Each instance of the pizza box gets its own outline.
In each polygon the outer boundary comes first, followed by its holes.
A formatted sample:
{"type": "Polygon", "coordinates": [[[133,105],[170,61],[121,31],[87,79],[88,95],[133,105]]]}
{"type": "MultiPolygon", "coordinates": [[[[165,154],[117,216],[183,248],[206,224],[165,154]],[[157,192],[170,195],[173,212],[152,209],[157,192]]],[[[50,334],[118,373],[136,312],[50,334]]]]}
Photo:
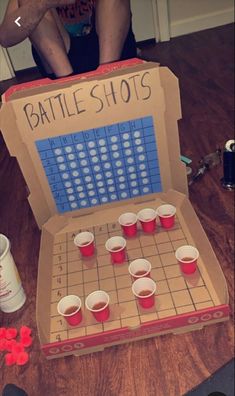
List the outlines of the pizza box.
{"type": "Polygon", "coordinates": [[[42,229],[38,273],[36,318],[41,347],[47,359],[70,355],[80,355],[102,350],[110,346],[169,333],[176,334],[200,329],[205,326],[229,319],[228,291],[225,278],[208,239],[188,198],[187,178],[185,166],[180,159],[180,149],[177,123],[181,116],[180,97],[177,79],[170,70],[155,63],[132,59],[100,67],[97,71],[54,81],[44,79],[12,87],[2,96],[1,129],[10,154],[16,158],[26,181],[29,192],[28,199],[38,225],[42,229]],[[121,264],[113,264],[105,247],[108,238],[123,235],[118,220],[119,216],[126,212],[138,213],[141,209],[150,208],[155,209],[165,203],[176,206],[175,225],[170,229],[162,228],[158,218],[156,230],[151,235],[144,232],[138,222],[138,235],[127,239],[126,260],[121,264]],[[141,308],[132,292],[132,280],[128,270],[129,263],[138,258],[145,258],[152,264],[151,276],[157,287],[154,306],[148,309],[141,308]],[[110,316],[105,322],[98,322],[85,307],[85,299],[91,292],[102,289],[110,296],[110,316]],[[57,305],[61,298],[69,294],[78,295],[82,302],[82,322],[76,326],[71,326],[58,314],[57,305]],[[175,257],[176,248],[185,245],[194,245],[199,251],[198,267],[195,273],[188,275],[182,273],[175,257]],[[73,239],[82,230],[94,233],[96,251],[92,257],[82,257],[73,239]]]}

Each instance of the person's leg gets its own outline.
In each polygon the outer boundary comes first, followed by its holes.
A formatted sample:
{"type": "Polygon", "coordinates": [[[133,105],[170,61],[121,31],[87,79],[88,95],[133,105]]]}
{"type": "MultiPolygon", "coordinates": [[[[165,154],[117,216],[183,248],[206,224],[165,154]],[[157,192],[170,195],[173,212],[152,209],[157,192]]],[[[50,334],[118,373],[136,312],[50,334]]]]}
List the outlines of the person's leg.
{"type": "Polygon", "coordinates": [[[122,49],[128,33],[130,25],[131,17],[130,0],[97,0],[95,8],[96,17],[95,15],[96,29],[97,33],[99,37],[99,58],[100,64],[103,64],[113,62],[120,60],[122,49]]]}
{"type": "Polygon", "coordinates": [[[38,65],[40,70],[43,75],[54,73],[55,77],[61,77],[73,73],[73,70],[67,54],[70,46],[70,39],[68,33],[66,32],[58,18],[56,10],[50,10],[45,15],[33,33],[29,37],[34,49],[33,50],[33,54],[35,61],[38,65]]]}
{"type": "Polygon", "coordinates": [[[99,47],[98,38],[93,28],[92,32],[87,35],[79,37],[71,37],[71,42],[70,49],[68,53],[69,58],[75,74],[83,73],[91,71],[96,69],[99,65],[99,47]]]}
{"type": "MultiPolygon", "coordinates": [[[[65,74],[59,75],[55,72],[53,68],[49,66],[45,59],[45,50],[43,54],[38,45],[36,51],[33,47],[33,54],[35,61],[38,66],[39,70],[43,76],[48,76],[53,78],[58,76],[67,75],[72,73],[77,74],[87,72],[96,69],[99,65],[99,39],[94,25],[90,34],[80,37],[70,37],[64,28],[55,9],[53,10],[48,18],[52,18],[53,20],[52,26],[56,26],[58,32],[63,41],[63,46],[65,49],[67,57],[71,66],[71,71],[65,74]]],[[[124,43],[120,59],[121,60],[132,58],[137,56],[136,42],[131,25],[124,43]]],[[[95,18],[93,15],[94,21],[95,23],[95,18]]]]}
{"type": "MultiPolygon", "coordinates": [[[[94,70],[99,66],[99,39],[97,34],[95,28],[93,28],[90,34],[80,37],[71,37],[71,44],[70,49],[68,53],[69,58],[73,69],[76,74],[87,72],[94,70]]],[[[119,60],[124,60],[136,57],[137,55],[137,50],[136,43],[134,35],[130,25],[130,28],[123,46],[121,55],[119,60]]]]}
{"type": "Polygon", "coordinates": [[[134,34],[132,30],[132,25],[130,25],[130,28],[125,41],[124,44],[121,55],[120,60],[124,60],[133,58],[137,57],[137,47],[135,38],[134,34]]]}

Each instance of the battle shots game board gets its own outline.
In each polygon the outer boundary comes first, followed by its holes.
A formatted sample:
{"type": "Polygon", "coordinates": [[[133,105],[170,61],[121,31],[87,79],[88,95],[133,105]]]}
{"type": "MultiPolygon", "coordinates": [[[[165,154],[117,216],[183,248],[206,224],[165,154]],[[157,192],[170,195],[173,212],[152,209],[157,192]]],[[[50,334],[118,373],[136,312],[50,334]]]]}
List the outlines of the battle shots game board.
{"type": "Polygon", "coordinates": [[[37,150],[41,159],[48,182],[57,207],[58,213],[62,213],[141,196],[162,191],[160,173],[157,154],[157,149],[152,117],[144,117],[125,122],[109,125],[91,130],[87,130],[63,136],[36,141],[37,150]]]}
{"type": "Polygon", "coordinates": [[[42,349],[48,359],[72,354],[80,355],[104,349],[109,346],[168,333],[176,334],[201,328],[206,325],[226,320],[229,316],[227,285],[220,266],[203,229],[187,197],[187,178],[184,164],[180,160],[180,152],[177,122],[181,116],[178,83],[176,78],[167,68],[137,60],[132,60],[106,66],[97,72],[58,81],[41,80],[32,84],[14,87],[5,93],[3,109],[4,121],[2,127],[4,137],[11,155],[16,156],[29,189],[29,201],[38,225],[42,230],[38,276],[37,299],[37,324],[42,349]],[[155,209],[164,202],[176,206],[176,222],[170,230],[163,229],[158,220],[156,230],[150,234],[144,233],[139,224],[137,235],[127,239],[127,255],[123,264],[113,264],[105,247],[108,238],[123,235],[118,220],[119,216],[127,211],[136,213],[145,208],[155,209]],[[154,306],[149,309],[141,308],[131,290],[133,280],[128,271],[129,263],[138,258],[146,258],[152,264],[151,276],[157,287],[154,306]],[[102,323],[97,322],[85,306],[85,299],[88,294],[101,288],[110,295],[110,318],[102,323]],[[83,320],[78,326],[70,326],[57,311],[58,300],[69,294],[78,295],[82,301],[83,320]],[[198,267],[194,275],[186,275],[182,273],[175,257],[176,248],[187,244],[195,246],[199,252],[198,267]],[[91,231],[95,238],[95,254],[90,258],[83,258],[73,240],[76,234],[82,231],[91,231]]]}

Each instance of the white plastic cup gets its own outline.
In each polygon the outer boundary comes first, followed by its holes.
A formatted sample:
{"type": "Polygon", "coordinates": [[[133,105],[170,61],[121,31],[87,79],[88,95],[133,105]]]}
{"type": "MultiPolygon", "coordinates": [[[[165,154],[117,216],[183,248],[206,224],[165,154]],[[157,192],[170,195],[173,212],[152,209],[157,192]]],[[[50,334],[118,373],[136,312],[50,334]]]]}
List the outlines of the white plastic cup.
{"type": "Polygon", "coordinates": [[[9,313],[14,312],[18,310],[22,307],[26,300],[26,296],[24,291],[22,285],[14,260],[10,251],[10,242],[6,236],[0,233],[0,310],[4,312],[9,313]]]}

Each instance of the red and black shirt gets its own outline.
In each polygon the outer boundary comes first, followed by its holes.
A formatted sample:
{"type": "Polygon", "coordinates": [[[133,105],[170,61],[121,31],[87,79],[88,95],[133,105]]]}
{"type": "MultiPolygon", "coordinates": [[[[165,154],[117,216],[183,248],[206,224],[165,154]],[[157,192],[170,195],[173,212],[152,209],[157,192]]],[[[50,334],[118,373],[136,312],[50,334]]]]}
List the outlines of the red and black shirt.
{"type": "Polygon", "coordinates": [[[57,11],[59,16],[63,23],[66,29],[71,35],[76,36],[82,36],[90,33],[92,26],[92,17],[94,10],[95,4],[95,0],[76,0],[75,4],[65,6],[57,7],[57,11]]]}

